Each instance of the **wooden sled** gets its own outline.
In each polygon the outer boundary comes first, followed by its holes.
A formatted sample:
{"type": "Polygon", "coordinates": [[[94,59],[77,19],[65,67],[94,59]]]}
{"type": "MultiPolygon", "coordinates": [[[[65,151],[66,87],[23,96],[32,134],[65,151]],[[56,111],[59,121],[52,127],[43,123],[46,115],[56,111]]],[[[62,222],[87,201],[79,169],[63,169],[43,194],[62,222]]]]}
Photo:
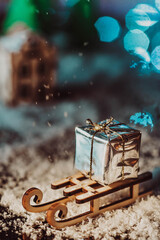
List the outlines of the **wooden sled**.
{"type": "Polygon", "coordinates": [[[108,210],[112,210],[118,208],[127,206],[130,204],[134,203],[137,198],[144,197],[147,195],[152,193],[152,191],[140,192],[139,188],[139,184],[152,179],[152,173],[148,172],[144,173],[140,175],[135,179],[129,179],[121,181],[108,185],[103,185],[94,180],[90,179],[80,172],[78,173],[74,175],[55,182],[51,186],[52,189],[59,189],[65,187],[64,192],[63,190],[64,197],[59,199],[42,204],[36,205],[35,206],[30,204],[30,200],[34,195],[34,199],[33,201],[37,204],[41,202],[43,195],[41,191],[37,188],[32,188],[26,191],[22,198],[22,202],[23,206],[27,211],[32,212],[38,212],[47,211],[47,220],[49,224],[58,229],[76,224],[88,217],[93,217],[108,210]],[[84,213],[73,217],[72,218],[64,219],[67,214],[67,208],[66,203],[75,200],[77,204],[82,204],[90,201],[90,211],[84,213]],[[117,192],[128,187],[130,191],[129,197],[127,197],[104,206],[100,206],[100,198],[109,194],[117,192]],[[56,212],[59,212],[58,216],[62,220],[57,220],[56,216],[56,212]]]}

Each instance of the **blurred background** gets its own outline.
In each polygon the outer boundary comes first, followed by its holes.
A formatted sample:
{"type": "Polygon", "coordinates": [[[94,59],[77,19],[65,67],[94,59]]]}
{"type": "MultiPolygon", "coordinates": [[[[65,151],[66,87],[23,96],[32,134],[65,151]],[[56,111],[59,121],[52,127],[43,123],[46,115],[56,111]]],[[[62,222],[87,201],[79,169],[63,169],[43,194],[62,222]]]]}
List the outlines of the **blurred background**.
{"type": "MultiPolygon", "coordinates": [[[[54,181],[73,174],[75,146],[75,137],[74,130],[77,125],[86,125],[85,121],[88,117],[94,122],[98,122],[111,116],[121,122],[131,125],[142,131],[142,140],[140,160],[140,172],[151,171],[159,177],[159,170],[153,171],[154,167],[159,167],[160,151],[159,141],[160,133],[160,0],[11,0],[0,0],[0,177],[0,197],[1,203],[0,210],[0,221],[4,222],[0,235],[0,239],[16,239],[23,238],[28,240],[30,234],[35,239],[52,239],[56,232],[52,232],[46,224],[39,215],[26,213],[22,207],[21,201],[23,193],[32,186],[38,187],[44,191],[47,201],[53,198],[53,192],[49,193],[50,189],[49,184],[54,181]]],[[[136,235],[153,239],[158,232],[157,228],[159,221],[158,217],[147,219],[149,227],[148,234],[144,231],[137,231],[138,227],[131,228],[131,235],[127,235],[130,231],[125,231],[123,236],[128,239],[136,235]]],[[[158,203],[148,198],[145,211],[148,216],[156,216],[158,203]],[[153,214],[146,212],[153,208],[153,214]]],[[[66,232],[58,231],[57,236],[68,240],[71,236],[66,232]]],[[[120,239],[121,232],[114,233],[115,239],[120,239]]],[[[133,215],[128,212],[127,217],[133,215]]],[[[138,208],[135,204],[135,213],[138,208]]],[[[126,219],[126,212],[123,218],[126,219]]],[[[124,220],[124,230],[126,228],[124,220]]]]}
{"type": "Polygon", "coordinates": [[[58,124],[72,128],[78,124],[84,124],[86,118],[90,118],[94,121],[99,121],[111,116],[123,122],[137,124],[144,127],[149,133],[159,135],[160,112],[159,101],[160,79],[160,0],[125,0],[121,1],[115,0],[36,0],[0,0],[0,24],[1,36],[0,40],[1,100],[0,111],[1,115],[0,126],[4,135],[4,129],[21,135],[30,133],[29,138],[39,137],[41,131],[45,132],[56,132],[55,128],[58,124]]]}

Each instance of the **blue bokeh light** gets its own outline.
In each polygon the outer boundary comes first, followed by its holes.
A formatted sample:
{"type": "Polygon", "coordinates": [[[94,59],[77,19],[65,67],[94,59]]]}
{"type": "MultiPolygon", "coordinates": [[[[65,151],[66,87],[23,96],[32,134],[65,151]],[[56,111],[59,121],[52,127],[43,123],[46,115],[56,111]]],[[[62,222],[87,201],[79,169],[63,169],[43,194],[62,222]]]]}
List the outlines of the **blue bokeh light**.
{"type": "Polygon", "coordinates": [[[129,11],[126,16],[125,21],[126,19],[126,25],[129,30],[138,29],[144,31],[145,31],[150,27],[146,25],[150,20],[149,16],[143,11],[139,9],[134,8],[134,9],[129,10],[129,11]]]}
{"type": "Polygon", "coordinates": [[[150,27],[157,23],[158,22],[160,18],[160,14],[159,13],[155,8],[150,5],[146,4],[137,4],[136,7],[130,10],[129,11],[126,15],[125,19],[126,21],[126,25],[129,30],[138,29],[144,31],[145,31],[150,27]]]}
{"type": "Polygon", "coordinates": [[[140,60],[137,65],[134,64],[130,67],[134,68],[139,64],[140,66],[141,64],[143,69],[150,69],[151,64],[149,63],[152,63],[154,67],[153,69],[159,73],[160,73],[160,32],[155,32],[154,29],[158,31],[159,25],[155,23],[158,23],[160,19],[160,0],[154,0],[155,2],[156,7],[151,6],[150,4],[142,3],[137,4],[133,9],[129,10],[129,11],[126,16],[126,25],[129,30],[129,32],[125,35],[124,40],[124,46],[125,50],[129,52],[133,55],[139,58],[140,60]],[[151,28],[151,30],[147,33],[152,36],[151,39],[151,45],[150,50],[151,48],[152,54],[147,51],[150,43],[150,39],[144,32],[154,25],[156,24],[155,28],[151,28]]]}
{"type": "Polygon", "coordinates": [[[59,33],[55,33],[52,37],[52,41],[54,42],[55,46],[56,46],[61,49],[66,48],[69,46],[69,42],[70,40],[68,35],[64,32],[57,32],[59,33]]]}
{"type": "MultiPolygon", "coordinates": [[[[99,74],[103,74],[107,76],[108,77],[106,81],[112,81],[113,84],[113,81],[117,81],[119,76],[123,75],[125,70],[124,63],[125,62],[121,61],[121,58],[115,55],[111,54],[102,53],[100,54],[96,54],[91,57],[89,61],[90,62],[90,66],[93,76],[99,74]]],[[[87,63],[87,67],[88,69],[88,65],[87,63]]]]}
{"type": "Polygon", "coordinates": [[[160,32],[156,32],[156,33],[151,40],[151,49],[153,50],[155,47],[160,45],[160,32]]]}
{"type": "Polygon", "coordinates": [[[154,67],[158,70],[160,70],[160,45],[158,46],[152,51],[151,56],[151,61],[154,67]]]}
{"type": "Polygon", "coordinates": [[[78,80],[76,79],[79,78],[80,70],[81,69],[83,68],[83,59],[78,56],[74,55],[69,55],[67,56],[63,56],[63,57],[60,62],[58,71],[59,81],[60,82],[65,82],[66,79],[70,79],[70,81],[73,80],[74,82],[78,80]]]}
{"type": "Polygon", "coordinates": [[[124,38],[124,49],[125,47],[126,51],[128,51],[132,53],[134,53],[136,48],[142,48],[146,50],[147,50],[149,45],[150,41],[146,34],[142,31],[137,29],[134,30],[132,30],[127,33],[124,38]]]}
{"type": "Polygon", "coordinates": [[[135,9],[138,9],[145,12],[149,17],[149,21],[145,23],[147,24],[146,25],[150,27],[151,26],[152,26],[160,20],[160,14],[157,10],[157,9],[152,6],[148,4],[139,4],[137,5],[136,5],[135,9]]]}
{"type": "Polygon", "coordinates": [[[140,47],[136,47],[138,48],[135,48],[134,54],[137,56],[146,63],[150,63],[151,60],[150,57],[149,53],[144,49],[140,47]]]}
{"type": "Polygon", "coordinates": [[[80,1],[81,0],[64,0],[65,5],[68,7],[72,7],[80,1]]]}
{"type": "Polygon", "coordinates": [[[120,26],[117,20],[111,17],[105,16],[103,17],[98,18],[98,19],[95,23],[94,25],[99,35],[100,41],[105,42],[111,42],[115,40],[119,35],[120,31],[120,26]]]}
{"type": "Polygon", "coordinates": [[[155,4],[158,10],[160,11],[160,0],[155,0],[155,4]]]}
{"type": "Polygon", "coordinates": [[[153,119],[153,118],[151,114],[147,112],[141,113],[143,112],[138,112],[136,113],[130,117],[130,122],[136,124],[138,124],[144,127],[150,126],[152,130],[154,126],[153,119]]]}
{"type": "MultiPolygon", "coordinates": [[[[87,54],[79,53],[77,54],[60,54],[60,58],[58,71],[58,75],[59,79],[58,84],[67,84],[68,82],[67,80],[68,78],[70,83],[77,84],[81,82],[91,81],[99,76],[103,76],[103,77],[108,83],[110,82],[114,82],[118,81],[119,77],[123,75],[125,71],[125,62],[121,61],[121,57],[116,55],[104,53],[98,54],[89,53],[87,54]]],[[[58,35],[58,39],[59,41],[59,37],[58,35]]]]}

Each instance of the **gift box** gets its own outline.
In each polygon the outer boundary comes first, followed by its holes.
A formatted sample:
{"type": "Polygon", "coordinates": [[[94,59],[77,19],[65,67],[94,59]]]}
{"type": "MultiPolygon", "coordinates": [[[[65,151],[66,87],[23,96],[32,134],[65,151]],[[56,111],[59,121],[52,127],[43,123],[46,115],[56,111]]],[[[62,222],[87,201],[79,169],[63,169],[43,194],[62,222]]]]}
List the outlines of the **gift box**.
{"type": "Polygon", "coordinates": [[[140,131],[132,128],[125,124],[112,119],[108,119],[96,124],[89,120],[89,126],[77,127],[75,129],[76,140],[75,163],[75,168],[81,171],[91,175],[95,179],[106,184],[110,184],[117,181],[126,179],[131,178],[137,178],[138,174],[139,164],[139,153],[140,147],[141,135],[140,131]]]}

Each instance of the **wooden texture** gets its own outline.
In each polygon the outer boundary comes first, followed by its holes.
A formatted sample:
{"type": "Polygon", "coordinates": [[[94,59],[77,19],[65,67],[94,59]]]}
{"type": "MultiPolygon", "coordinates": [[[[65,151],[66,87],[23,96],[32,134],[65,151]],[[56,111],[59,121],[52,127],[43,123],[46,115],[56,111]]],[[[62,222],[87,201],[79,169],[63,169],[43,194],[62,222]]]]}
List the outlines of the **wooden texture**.
{"type": "Polygon", "coordinates": [[[47,203],[34,206],[30,204],[31,197],[35,196],[35,202],[38,203],[42,200],[42,192],[36,188],[32,188],[27,191],[24,195],[22,201],[24,208],[28,211],[32,212],[36,212],[47,211],[47,220],[49,224],[58,229],[75,224],[80,222],[88,217],[93,217],[108,210],[112,210],[117,208],[124,207],[135,202],[136,199],[140,197],[144,197],[147,195],[152,193],[152,191],[145,192],[141,193],[139,191],[139,184],[152,179],[152,174],[149,172],[140,175],[135,179],[129,179],[122,181],[116,182],[112,184],[108,185],[103,185],[94,180],[90,179],[80,172],[78,173],[74,175],[55,182],[51,184],[52,189],[57,189],[65,187],[64,192],[64,197],[47,203]],[[82,204],[90,201],[90,211],[85,212],[82,214],[69,218],[65,218],[67,214],[67,207],[66,203],[75,200],[77,204],[82,204]],[[104,206],[100,206],[100,198],[109,194],[110,194],[126,188],[130,188],[130,196],[113,202],[109,204],[104,206]],[[58,217],[61,218],[57,220],[56,213],[59,212],[58,217]]]}
{"type": "Polygon", "coordinates": [[[54,204],[61,202],[61,203],[65,203],[69,201],[73,201],[75,198],[75,196],[69,197],[63,197],[59,199],[54,200],[43,204],[40,204],[39,203],[40,203],[43,197],[43,194],[40,189],[36,188],[31,188],[27,190],[23,196],[22,200],[22,204],[25,209],[30,212],[36,212],[34,213],[46,211],[54,204]],[[34,195],[34,199],[33,200],[36,204],[39,204],[39,205],[31,205],[30,203],[31,199],[34,195]]]}

